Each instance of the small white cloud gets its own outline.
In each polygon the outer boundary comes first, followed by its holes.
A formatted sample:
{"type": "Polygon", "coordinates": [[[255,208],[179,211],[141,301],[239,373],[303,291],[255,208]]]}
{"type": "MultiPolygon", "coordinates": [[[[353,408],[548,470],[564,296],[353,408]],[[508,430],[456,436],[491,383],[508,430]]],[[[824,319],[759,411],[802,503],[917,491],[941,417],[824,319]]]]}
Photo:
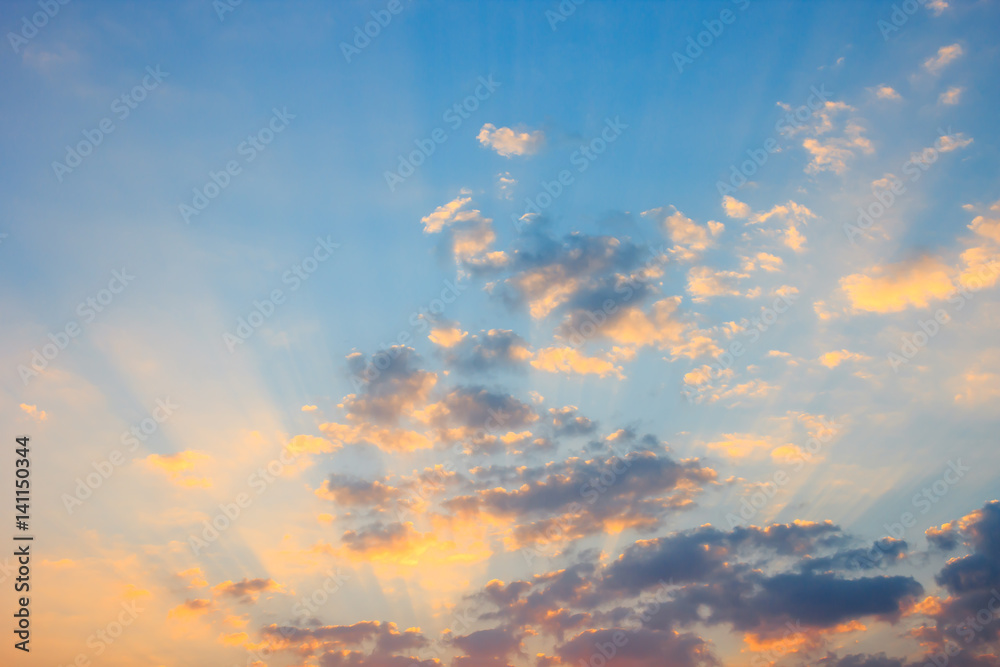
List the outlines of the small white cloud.
{"type": "Polygon", "coordinates": [[[513,178],[509,172],[505,172],[498,174],[498,185],[501,197],[511,201],[513,198],[513,189],[517,184],[517,180],[513,178]]]}
{"type": "Polygon", "coordinates": [[[940,16],[943,12],[945,10],[949,8],[949,3],[945,0],[933,0],[927,4],[928,9],[930,9],[935,16],[940,16]]]}
{"type": "Polygon", "coordinates": [[[497,127],[490,123],[486,123],[481,129],[477,137],[481,144],[492,149],[502,156],[509,157],[516,155],[530,155],[536,153],[544,142],[544,133],[540,130],[528,132],[519,132],[507,127],[497,127]]]}

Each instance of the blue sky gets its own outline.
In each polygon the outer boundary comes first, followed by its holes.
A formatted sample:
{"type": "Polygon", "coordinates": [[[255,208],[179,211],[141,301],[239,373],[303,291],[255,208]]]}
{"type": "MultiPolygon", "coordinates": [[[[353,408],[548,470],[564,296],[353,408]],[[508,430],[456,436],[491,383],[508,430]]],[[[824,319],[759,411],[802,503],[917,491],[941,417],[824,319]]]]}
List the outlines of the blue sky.
{"type": "Polygon", "coordinates": [[[0,11],[4,28],[0,242],[4,423],[34,439],[35,521],[47,544],[38,558],[37,650],[4,653],[23,664],[69,664],[78,654],[98,658],[86,639],[133,600],[148,609],[99,658],[114,665],[230,664],[306,665],[577,665],[649,600],[658,579],[672,580],[667,602],[616,651],[618,664],[914,667],[955,645],[954,665],[992,665],[998,650],[995,626],[963,637],[962,613],[989,604],[997,560],[996,404],[1000,400],[998,152],[996,2],[857,3],[363,2],[293,4],[219,1],[160,4],[57,2],[35,33],[24,29],[42,5],[8,1],[0,11]],[[332,567],[350,576],[321,607],[304,615],[296,604],[321,589],[332,567]],[[204,529],[245,492],[252,502],[211,541],[204,529]],[[986,587],[962,587],[957,574],[981,567],[986,587]],[[121,433],[146,422],[145,440],[129,451],[121,433]],[[768,498],[747,517],[739,510],[763,492],[768,498]],[[885,539],[907,511],[916,523],[885,539]]]}

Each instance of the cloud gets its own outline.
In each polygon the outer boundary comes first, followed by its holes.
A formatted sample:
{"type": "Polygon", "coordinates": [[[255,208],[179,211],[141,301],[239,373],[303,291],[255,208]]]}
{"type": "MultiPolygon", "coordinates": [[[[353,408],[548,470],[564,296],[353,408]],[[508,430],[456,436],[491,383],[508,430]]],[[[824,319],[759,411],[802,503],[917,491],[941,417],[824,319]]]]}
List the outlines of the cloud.
{"type": "Polygon", "coordinates": [[[417,420],[444,429],[453,428],[481,430],[487,425],[492,424],[496,427],[522,427],[532,423],[538,419],[538,415],[531,406],[508,394],[490,390],[480,386],[459,386],[449,391],[441,400],[427,405],[425,409],[414,415],[417,420]]]}
{"type": "Polygon", "coordinates": [[[349,367],[356,378],[372,378],[363,385],[360,393],[347,395],[339,406],[347,411],[347,419],[352,422],[374,422],[380,424],[395,425],[402,418],[410,415],[426,403],[431,391],[437,383],[437,374],[419,367],[420,358],[412,348],[404,346],[393,346],[368,362],[361,353],[353,353],[347,357],[349,367]],[[381,368],[382,360],[386,362],[385,368],[381,368]]]}
{"type": "Polygon", "coordinates": [[[438,207],[430,214],[420,219],[424,226],[423,232],[429,234],[438,233],[455,222],[460,222],[478,217],[479,211],[461,210],[472,201],[471,196],[460,196],[445,204],[438,207]]]}
{"type": "Polygon", "coordinates": [[[804,235],[799,231],[799,227],[807,225],[810,220],[817,217],[809,208],[794,201],[790,200],[784,204],[779,204],[766,211],[751,214],[748,218],[747,224],[754,225],[763,225],[776,221],[780,221],[784,223],[783,229],[771,230],[765,230],[761,233],[772,236],[778,235],[786,246],[797,252],[803,251],[806,239],[804,235]]]}
{"type": "Polygon", "coordinates": [[[954,44],[942,47],[937,51],[936,55],[929,58],[923,63],[924,69],[935,75],[940,73],[943,68],[963,55],[963,50],[960,44],[956,43],[954,44]]]}
{"type": "Polygon", "coordinates": [[[506,658],[514,654],[524,654],[522,647],[522,636],[510,628],[492,628],[473,632],[467,635],[452,637],[450,643],[464,652],[464,656],[457,657],[453,663],[453,667],[489,667],[493,665],[501,666],[506,665],[506,658]]]}
{"type": "Polygon", "coordinates": [[[497,175],[498,181],[499,194],[504,198],[508,200],[513,200],[513,191],[517,184],[517,180],[511,176],[510,172],[503,172],[497,175]]]}
{"type": "Polygon", "coordinates": [[[540,319],[561,308],[568,306],[598,310],[610,297],[613,301],[638,300],[649,291],[648,282],[660,274],[659,267],[667,258],[653,249],[611,236],[596,236],[575,232],[558,240],[540,231],[533,233],[522,233],[511,250],[510,275],[500,284],[489,287],[493,293],[513,306],[527,306],[531,318],[540,319]]]}
{"type": "Polygon", "coordinates": [[[781,272],[784,262],[782,258],[766,252],[758,252],[753,256],[744,258],[742,267],[744,271],[753,271],[758,268],[766,272],[781,272]]]}
{"type": "Polygon", "coordinates": [[[26,415],[39,422],[47,420],[47,413],[43,410],[38,410],[37,406],[32,404],[32,405],[21,403],[19,407],[26,415]]]}
{"type": "Polygon", "coordinates": [[[253,579],[245,578],[237,583],[228,580],[217,585],[212,588],[214,594],[218,596],[236,598],[242,603],[255,602],[262,593],[271,592],[277,592],[284,589],[273,579],[257,578],[253,579]]]}
{"type": "Polygon", "coordinates": [[[648,530],[660,526],[670,513],[690,509],[702,486],[714,482],[716,473],[695,459],[679,461],[652,451],[633,451],[622,455],[600,456],[590,459],[572,458],[540,467],[500,468],[493,467],[478,471],[477,481],[481,484],[492,483],[492,487],[445,501],[443,506],[457,517],[515,521],[503,539],[509,548],[514,549],[530,546],[547,549],[591,535],[608,532],[617,533],[627,528],[648,530]],[[502,480],[511,490],[498,486],[502,480]]]}
{"type": "Polygon", "coordinates": [[[447,365],[463,373],[480,373],[506,369],[522,368],[533,356],[528,342],[510,330],[491,329],[472,335],[462,334],[457,338],[452,332],[448,341],[452,345],[446,345],[442,355],[447,365]]]}
{"type": "Polygon", "coordinates": [[[869,140],[862,136],[863,128],[855,123],[848,124],[842,137],[824,141],[812,138],[805,139],[802,145],[811,155],[811,161],[806,168],[806,173],[818,173],[824,171],[831,171],[839,175],[846,171],[848,161],[854,158],[856,149],[870,155],[874,150],[869,140]]]}
{"type": "Polygon", "coordinates": [[[869,356],[863,354],[851,352],[844,349],[824,353],[819,359],[820,363],[829,368],[834,368],[845,361],[863,361],[870,360],[869,356]]]}
{"type": "MultiPolygon", "coordinates": [[[[961,254],[962,266],[958,281],[965,288],[976,290],[995,286],[1000,278],[1000,257],[995,247],[979,246],[972,246],[961,254]]],[[[997,229],[990,230],[984,226],[976,227],[976,231],[998,233],[997,229]]]]}
{"type": "Polygon", "coordinates": [[[631,350],[650,346],[669,351],[671,356],[694,358],[702,356],[713,356],[722,352],[708,332],[702,331],[680,318],[677,312],[682,297],[670,297],[654,302],[647,311],[636,305],[627,305],[607,314],[599,326],[595,324],[588,311],[572,311],[560,326],[559,335],[573,344],[592,338],[608,339],[619,346],[618,354],[627,359],[631,350]]]}
{"type": "Polygon", "coordinates": [[[929,256],[891,265],[871,267],[866,273],[852,274],[841,279],[840,286],[855,311],[884,313],[898,312],[911,307],[926,308],[932,301],[944,299],[954,291],[950,268],[937,259],[929,256]]]}
{"type": "Polygon", "coordinates": [[[964,651],[957,658],[972,657],[972,647],[995,648],[1000,639],[1000,625],[992,611],[1000,607],[1000,596],[996,593],[1000,584],[1000,501],[994,500],[958,520],[928,531],[928,539],[934,545],[949,551],[962,545],[970,553],[949,559],[934,580],[947,591],[947,597],[932,599],[932,604],[922,605],[922,613],[933,620],[934,625],[926,628],[921,640],[928,649],[928,656],[941,651],[947,643],[957,645],[964,651]]]}
{"type": "Polygon", "coordinates": [[[503,266],[508,261],[504,252],[490,250],[496,238],[492,219],[486,217],[477,209],[466,208],[472,200],[467,191],[463,190],[461,195],[446,204],[438,207],[430,214],[421,218],[425,234],[444,234],[445,242],[458,265],[467,269],[479,271],[491,271],[503,266]]]}
{"type": "Polygon", "coordinates": [[[145,466],[151,470],[164,473],[172,483],[185,487],[211,487],[210,479],[203,477],[195,477],[184,473],[191,473],[204,462],[211,460],[210,456],[203,452],[192,450],[185,450],[174,454],[163,455],[151,454],[142,460],[145,466]]]}
{"type": "Polygon", "coordinates": [[[493,150],[502,156],[507,157],[536,154],[544,142],[544,134],[541,130],[520,132],[507,127],[497,127],[490,123],[485,123],[476,137],[482,145],[493,150]]]}
{"type": "Polygon", "coordinates": [[[699,225],[672,206],[664,208],[657,208],[642,212],[642,216],[647,217],[657,223],[668,238],[675,244],[671,251],[681,259],[688,260],[693,259],[700,253],[714,245],[714,239],[720,235],[724,229],[723,223],[712,221],[708,221],[705,226],[699,225]]]}
{"type": "Polygon", "coordinates": [[[791,524],[774,524],[766,528],[736,527],[729,533],[708,526],[655,539],[637,542],[609,565],[602,577],[600,589],[634,595],[653,588],[669,574],[675,584],[682,584],[664,606],[664,615],[675,622],[699,622],[707,625],[728,624],[736,631],[752,631],[758,634],[790,622],[810,628],[830,628],[869,616],[891,619],[900,617],[908,601],[923,592],[923,587],[912,578],[881,576],[846,579],[836,572],[818,573],[782,571],[769,574],[753,567],[752,562],[767,554],[804,557],[845,543],[846,537],[831,523],[796,522],[791,524]]]}
{"type": "Polygon", "coordinates": [[[316,497],[332,501],[343,507],[370,506],[383,506],[401,497],[402,491],[378,480],[368,481],[352,475],[337,473],[332,473],[315,492],[316,497]]]}
{"type": "MultiPolygon", "coordinates": [[[[840,175],[846,171],[848,161],[852,160],[858,152],[869,154],[874,152],[871,142],[864,135],[865,130],[858,119],[850,118],[840,121],[844,114],[856,111],[855,108],[843,102],[827,101],[814,111],[812,123],[787,128],[784,133],[790,136],[801,134],[806,135],[802,142],[802,146],[810,155],[810,160],[805,169],[806,173],[814,174],[829,170],[840,175]],[[839,136],[835,133],[839,129],[839,136]]],[[[784,105],[785,110],[792,110],[788,106],[784,105]]]]}
{"type": "MultiPolygon", "coordinates": [[[[1000,244],[1000,216],[994,217],[987,217],[983,215],[977,215],[968,226],[970,230],[979,235],[1000,244]]],[[[996,201],[990,207],[991,213],[1000,213],[1000,201],[996,201]]]]}
{"type": "Polygon", "coordinates": [[[168,611],[167,618],[180,620],[183,621],[195,619],[214,610],[215,607],[213,601],[206,599],[194,599],[192,600],[187,600],[183,603],[173,608],[168,611]]]}
{"type": "Polygon", "coordinates": [[[454,346],[464,339],[467,334],[461,328],[456,325],[446,323],[442,323],[431,328],[431,332],[428,336],[429,340],[440,347],[449,348],[454,346]]]}
{"type": "Polygon", "coordinates": [[[566,406],[562,408],[550,408],[548,412],[551,417],[551,423],[555,435],[585,435],[591,433],[596,429],[596,425],[593,421],[586,417],[578,414],[578,408],[575,406],[566,406]]]}
{"type": "Polygon", "coordinates": [[[623,379],[622,369],[607,359],[598,357],[587,357],[572,347],[551,347],[540,349],[531,363],[532,367],[552,373],[593,374],[599,377],[613,376],[619,379],[623,379]]]}
{"type": "Polygon", "coordinates": [[[708,667],[720,664],[711,653],[710,643],[693,633],[681,633],[671,630],[631,629],[624,631],[618,627],[584,631],[556,649],[556,654],[565,665],[590,665],[595,655],[601,655],[596,648],[600,646],[613,647],[615,651],[613,658],[608,662],[618,667],[646,667],[650,665],[665,667],[708,667]]]}
{"type": "Polygon", "coordinates": [[[888,85],[882,84],[882,85],[869,89],[875,94],[878,99],[894,101],[899,101],[903,99],[898,92],[888,85]]]}
{"type": "Polygon", "coordinates": [[[288,452],[294,455],[303,454],[331,453],[341,449],[342,443],[333,443],[326,439],[311,435],[303,434],[294,436],[286,445],[288,452]]]}
{"type": "Polygon", "coordinates": [[[958,383],[961,389],[954,397],[954,402],[969,406],[992,405],[1000,396],[1000,375],[990,372],[974,370],[968,370],[958,378],[958,383]]]}
{"type": "Polygon", "coordinates": [[[726,194],[723,199],[723,208],[726,214],[731,218],[744,219],[749,217],[751,213],[751,209],[749,205],[734,198],[726,194]]]}
{"type": "Polygon", "coordinates": [[[961,133],[945,135],[939,137],[937,143],[938,150],[943,153],[950,152],[959,149],[964,148],[973,143],[973,139],[966,137],[961,133]]]}
{"type": "Polygon", "coordinates": [[[962,87],[953,86],[948,88],[949,89],[941,94],[938,99],[939,103],[947,105],[956,105],[960,102],[961,96],[964,91],[962,87]]]}
{"type": "Polygon", "coordinates": [[[365,527],[359,531],[349,530],[344,533],[341,539],[347,550],[358,556],[375,560],[409,560],[418,555],[436,540],[431,533],[421,533],[415,529],[412,523],[391,522],[387,524],[379,522],[365,527]]]}
{"type": "Polygon", "coordinates": [[[949,3],[945,0],[931,0],[927,5],[928,9],[930,9],[935,16],[940,16],[945,10],[949,8],[949,3]]]}
{"type": "Polygon", "coordinates": [[[741,279],[749,277],[749,274],[730,271],[716,270],[703,266],[701,267],[693,267],[689,270],[687,280],[687,290],[692,296],[694,302],[699,303],[706,302],[710,297],[719,296],[737,296],[741,294],[738,283],[741,279]]]}
{"type": "Polygon", "coordinates": [[[770,437],[761,437],[745,434],[723,434],[723,439],[706,443],[706,447],[711,451],[721,453],[732,459],[741,459],[753,456],[759,452],[774,449],[781,444],[770,437]]]}
{"type": "Polygon", "coordinates": [[[401,632],[393,622],[361,621],[350,625],[304,627],[271,625],[263,627],[261,633],[270,651],[292,653],[298,663],[303,657],[318,656],[315,663],[320,667],[441,667],[441,662],[434,659],[423,660],[405,653],[428,647],[431,643],[418,628],[409,628],[401,632]],[[364,651],[367,646],[371,652],[364,651]]]}

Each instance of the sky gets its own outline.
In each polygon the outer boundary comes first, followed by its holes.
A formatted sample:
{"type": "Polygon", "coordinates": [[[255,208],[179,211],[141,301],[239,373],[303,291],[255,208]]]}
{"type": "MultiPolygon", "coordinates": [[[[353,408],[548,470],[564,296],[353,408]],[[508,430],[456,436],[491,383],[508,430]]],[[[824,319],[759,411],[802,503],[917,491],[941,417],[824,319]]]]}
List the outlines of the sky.
{"type": "Polygon", "coordinates": [[[3,665],[356,667],[988,667],[1000,662],[1000,492],[996,443],[1000,396],[1000,133],[997,128],[1000,8],[994,0],[628,2],[278,2],[225,0],[154,3],[8,0],[0,6],[0,148],[0,408],[6,444],[1,484],[12,501],[19,436],[29,436],[29,527],[17,528],[15,502],[4,505],[0,572],[3,665]],[[16,549],[31,535],[28,589],[19,593],[16,549]],[[29,612],[28,644],[16,634],[19,609],[29,612]]]}

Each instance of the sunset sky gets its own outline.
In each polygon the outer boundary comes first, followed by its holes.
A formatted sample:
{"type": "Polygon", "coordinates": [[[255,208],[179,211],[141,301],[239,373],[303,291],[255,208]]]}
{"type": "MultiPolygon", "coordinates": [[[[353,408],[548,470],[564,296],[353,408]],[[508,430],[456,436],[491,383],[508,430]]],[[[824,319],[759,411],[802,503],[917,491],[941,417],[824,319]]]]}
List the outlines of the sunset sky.
{"type": "Polygon", "coordinates": [[[14,437],[31,436],[31,653],[14,649],[14,541],[0,548],[2,665],[369,667],[990,667],[1000,664],[1000,287],[1000,9],[996,0],[620,2],[513,2],[188,0],[172,3],[9,1],[0,6],[0,147],[0,325],[3,540],[14,537],[14,437]]]}

